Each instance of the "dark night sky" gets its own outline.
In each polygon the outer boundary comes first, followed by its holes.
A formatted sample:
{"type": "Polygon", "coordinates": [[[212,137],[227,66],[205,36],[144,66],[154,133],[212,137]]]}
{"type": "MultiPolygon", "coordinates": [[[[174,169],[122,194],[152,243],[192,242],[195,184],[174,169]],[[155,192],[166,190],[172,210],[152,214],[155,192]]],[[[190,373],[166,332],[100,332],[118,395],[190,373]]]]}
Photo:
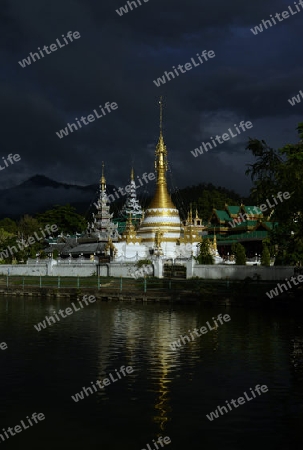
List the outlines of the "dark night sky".
{"type": "Polygon", "coordinates": [[[19,153],[22,160],[0,172],[0,189],[13,186],[38,173],[66,183],[83,184],[97,183],[100,177],[102,159],[106,165],[106,182],[120,186],[127,184],[132,159],[137,175],[153,171],[154,151],[158,136],[158,98],[164,95],[164,135],[175,185],[179,187],[207,182],[233,189],[243,196],[249,193],[250,181],[244,174],[245,164],[251,161],[250,153],[244,150],[249,137],[264,139],[274,148],[297,141],[296,125],[302,120],[303,102],[292,107],[287,100],[303,89],[301,51],[303,36],[303,10],[257,35],[249,30],[271,15],[281,13],[295,3],[291,0],[255,0],[251,3],[240,0],[185,0],[152,0],[120,17],[115,10],[125,4],[126,0],[1,0],[0,32],[1,36],[1,66],[0,83],[2,156],[19,153]],[[253,122],[252,129],[196,158],[190,152],[215,133],[222,134],[242,120],[253,122]],[[214,50],[216,57],[159,87],[152,82],[174,66],[188,62],[204,50],[214,50]],[[87,115],[108,101],[118,103],[118,109],[61,139],[55,133],[83,115],[87,115]],[[18,62],[45,45],[49,46],[69,31],[78,31],[82,37],[22,69],[18,62]]]}

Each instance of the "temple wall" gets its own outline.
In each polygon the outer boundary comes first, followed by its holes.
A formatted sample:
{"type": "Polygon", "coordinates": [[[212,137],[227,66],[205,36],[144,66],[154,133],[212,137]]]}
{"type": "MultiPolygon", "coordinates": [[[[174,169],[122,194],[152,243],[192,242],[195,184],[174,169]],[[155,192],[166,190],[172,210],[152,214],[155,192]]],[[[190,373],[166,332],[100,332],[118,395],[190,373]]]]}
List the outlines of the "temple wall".
{"type": "Polygon", "coordinates": [[[143,245],[138,243],[134,244],[133,243],[127,244],[124,242],[120,242],[118,243],[114,243],[114,245],[117,250],[117,254],[115,258],[115,262],[135,262],[139,260],[140,259],[146,259],[150,256],[147,247],[143,245]]]}
{"type": "Polygon", "coordinates": [[[45,262],[44,264],[34,265],[19,264],[13,265],[0,264],[0,275],[21,276],[44,276],[48,275],[48,266],[45,262]]]}
{"type": "MultiPolygon", "coordinates": [[[[243,280],[247,277],[252,277],[259,275],[261,280],[274,281],[282,281],[294,275],[294,266],[274,266],[270,267],[254,266],[218,265],[194,265],[193,260],[182,263],[187,266],[187,279],[197,277],[210,280],[243,280]]],[[[96,264],[76,264],[52,265],[45,263],[38,263],[36,264],[0,265],[0,275],[19,276],[71,276],[88,277],[96,274],[97,268],[96,264]]],[[[100,276],[106,276],[130,278],[138,272],[138,267],[133,263],[112,263],[110,264],[104,264],[99,266],[100,276]]],[[[154,264],[154,273],[156,277],[162,278],[163,268],[163,260],[159,259],[154,264]]]]}
{"type": "MultiPolygon", "coordinates": [[[[89,277],[97,274],[97,265],[93,264],[74,264],[54,265],[50,268],[50,264],[42,263],[38,263],[34,265],[19,264],[13,265],[0,265],[0,275],[19,276],[55,276],[53,277],[62,276],[89,277]]],[[[133,263],[113,263],[111,264],[104,264],[99,266],[100,271],[99,276],[125,277],[129,277],[137,271],[138,267],[133,263]]]]}
{"type": "Polygon", "coordinates": [[[132,276],[138,269],[138,268],[135,264],[129,263],[125,263],[117,264],[113,263],[109,265],[109,276],[116,277],[123,277],[127,278],[132,276]]]}
{"type": "Polygon", "coordinates": [[[53,266],[52,271],[51,276],[74,276],[85,277],[92,276],[97,274],[96,270],[96,266],[95,264],[89,265],[75,265],[69,264],[71,265],[61,266],[62,265],[53,266]]]}
{"type": "Polygon", "coordinates": [[[0,265],[0,275],[19,276],[61,276],[77,276],[82,277],[91,276],[96,274],[96,264],[82,265],[78,264],[62,265],[53,265],[51,269],[50,264],[44,263],[38,263],[34,265],[32,264],[28,265],[24,264],[6,265],[0,265]]]}
{"type": "MultiPolygon", "coordinates": [[[[197,277],[207,279],[215,279],[244,280],[247,276],[252,278],[256,275],[260,275],[260,280],[275,281],[284,280],[294,275],[294,266],[273,266],[271,267],[255,266],[220,265],[195,265],[193,268],[192,277],[197,277]]],[[[187,273],[187,278],[190,278],[189,273],[187,273]]]]}

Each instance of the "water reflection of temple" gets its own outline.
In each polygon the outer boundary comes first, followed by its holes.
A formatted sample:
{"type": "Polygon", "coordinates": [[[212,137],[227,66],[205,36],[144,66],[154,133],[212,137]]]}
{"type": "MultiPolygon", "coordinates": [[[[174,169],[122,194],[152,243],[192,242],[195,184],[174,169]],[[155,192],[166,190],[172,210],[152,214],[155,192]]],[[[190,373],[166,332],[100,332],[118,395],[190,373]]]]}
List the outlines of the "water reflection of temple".
{"type": "MultiPolygon", "coordinates": [[[[175,372],[181,369],[180,356],[179,351],[172,351],[169,344],[175,340],[180,336],[180,332],[195,328],[197,325],[197,319],[194,314],[185,318],[174,312],[167,311],[160,314],[156,312],[147,316],[143,311],[142,316],[138,310],[124,309],[116,309],[112,322],[112,337],[111,341],[112,345],[111,351],[113,355],[117,354],[118,346],[127,359],[129,365],[134,367],[142,366],[142,358],[145,357],[150,363],[146,369],[152,382],[152,388],[156,395],[154,407],[155,412],[152,419],[157,425],[160,433],[164,431],[166,424],[170,420],[172,411],[170,402],[171,384],[175,377],[175,372]],[[121,350],[121,342],[126,343],[121,350]]],[[[192,364],[194,367],[195,361],[191,353],[188,353],[187,358],[192,360],[192,364]]],[[[191,344],[197,345],[197,341],[191,344]]],[[[136,376],[141,376],[137,372],[136,376]]]]}

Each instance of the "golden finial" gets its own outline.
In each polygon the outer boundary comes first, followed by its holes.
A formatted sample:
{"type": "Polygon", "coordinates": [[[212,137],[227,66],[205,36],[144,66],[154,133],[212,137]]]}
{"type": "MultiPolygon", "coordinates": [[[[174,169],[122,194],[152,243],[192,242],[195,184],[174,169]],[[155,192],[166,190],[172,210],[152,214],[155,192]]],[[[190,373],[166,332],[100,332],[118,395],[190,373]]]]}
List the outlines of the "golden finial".
{"type": "Polygon", "coordinates": [[[131,181],[134,181],[134,170],[132,166],[131,173],[131,181]]]}
{"type": "Polygon", "coordinates": [[[159,104],[160,106],[160,136],[162,133],[163,117],[163,109],[162,96],[160,96],[159,104]]]}
{"type": "MultiPolygon", "coordinates": [[[[102,175],[100,180],[100,184],[105,186],[106,182],[106,180],[104,174],[104,163],[102,160],[102,175]]],[[[104,189],[104,187],[101,188],[104,189]]]]}
{"type": "Polygon", "coordinates": [[[196,217],[194,218],[198,219],[199,218],[198,215],[198,211],[196,207],[196,217]]]}
{"type": "Polygon", "coordinates": [[[190,203],[190,207],[189,218],[190,224],[192,224],[192,203],[190,203]]]}
{"type": "Polygon", "coordinates": [[[216,252],[217,250],[217,240],[215,230],[215,226],[214,228],[214,232],[213,243],[213,247],[216,252]]]}
{"type": "Polygon", "coordinates": [[[155,167],[157,174],[157,179],[156,184],[157,186],[155,195],[150,205],[149,204],[149,209],[166,208],[175,209],[167,190],[166,172],[168,167],[167,160],[167,150],[164,141],[162,133],[162,112],[163,110],[162,95],[159,102],[160,108],[160,134],[155,154],[155,167]]]}

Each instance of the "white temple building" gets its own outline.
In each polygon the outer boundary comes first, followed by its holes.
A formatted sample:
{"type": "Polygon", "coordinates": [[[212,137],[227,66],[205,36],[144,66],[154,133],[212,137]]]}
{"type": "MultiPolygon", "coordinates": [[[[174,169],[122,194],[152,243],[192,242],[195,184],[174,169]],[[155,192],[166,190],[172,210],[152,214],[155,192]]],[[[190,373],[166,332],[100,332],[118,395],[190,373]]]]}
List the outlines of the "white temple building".
{"type": "Polygon", "coordinates": [[[119,262],[136,261],[140,259],[148,259],[161,258],[166,259],[187,258],[197,255],[197,244],[201,241],[201,237],[198,233],[203,228],[201,219],[199,226],[193,224],[183,225],[180,219],[179,212],[174,205],[168,192],[167,185],[166,174],[168,166],[167,159],[167,150],[164,141],[162,130],[162,101],[160,101],[160,134],[155,153],[155,168],[157,176],[156,181],[156,191],[152,200],[149,206],[144,213],[144,217],[137,231],[136,231],[132,222],[132,215],[130,206],[137,205],[136,195],[135,190],[132,194],[132,204],[127,204],[124,210],[129,212],[129,215],[125,231],[119,241],[113,244],[116,250],[114,261],[119,262]]]}
{"type": "Polygon", "coordinates": [[[121,212],[123,217],[127,219],[130,214],[133,220],[138,220],[142,219],[143,213],[143,211],[136,194],[136,186],[134,178],[134,171],[132,167],[131,174],[130,184],[129,186],[130,190],[127,197],[126,201],[123,207],[121,212]]]}

